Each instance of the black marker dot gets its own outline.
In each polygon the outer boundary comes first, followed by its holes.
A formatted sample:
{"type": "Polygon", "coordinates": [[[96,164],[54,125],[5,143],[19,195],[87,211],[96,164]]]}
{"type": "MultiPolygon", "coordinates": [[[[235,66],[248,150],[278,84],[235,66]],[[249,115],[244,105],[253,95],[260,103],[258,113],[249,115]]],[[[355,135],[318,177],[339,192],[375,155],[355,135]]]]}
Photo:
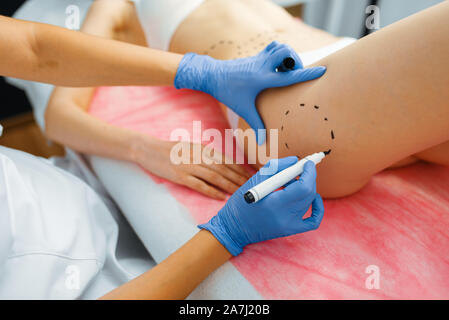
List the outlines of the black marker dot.
{"type": "Polygon", "coordinates": [[[304,107],[306,105],[304,104],[300,104],[301,107],[304,107]]]}
{"type": "Polygon", "coordinates": [[[326,117],[323,119],[326,121],[328,121],[328,118],[326,117]]]}
{"type": "Polygon", "coordinates": [[[287,143],[285,143],[286,148],[289,149],[289,147],[287,143]]]}
{"type": "Polygon", "coordinates": [[[315,105],[314,107],[315,109],[319,109],[319,106],[315,105]]]}
{"type": "Polygon", "coordinates": [[[289,111],[288,109],[285,113],[285,115],[288,115],[289,111]]]}
{"type": "Polygon", "coordinates": [[[283,131],[284,127],[285,126],[281,126],[281,131],[283,131]]]}
{"type": "Polygon", "coordinates": [[[335,138],[333,130],[331,130],[331,138],[334,139],[335,138]]]}

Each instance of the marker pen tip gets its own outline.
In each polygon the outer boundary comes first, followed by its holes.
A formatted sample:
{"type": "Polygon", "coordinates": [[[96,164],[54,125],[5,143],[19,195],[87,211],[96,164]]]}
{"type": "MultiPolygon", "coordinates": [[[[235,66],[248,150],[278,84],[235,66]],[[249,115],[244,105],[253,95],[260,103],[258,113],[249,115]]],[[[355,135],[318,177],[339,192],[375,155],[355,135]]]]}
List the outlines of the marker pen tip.
{"type": "Polygon", "coordinates": [[[329,153],[330,155],[331,149],[328,149],[330,150],[324,151],[322,152],[327,156],[329,153]]]}

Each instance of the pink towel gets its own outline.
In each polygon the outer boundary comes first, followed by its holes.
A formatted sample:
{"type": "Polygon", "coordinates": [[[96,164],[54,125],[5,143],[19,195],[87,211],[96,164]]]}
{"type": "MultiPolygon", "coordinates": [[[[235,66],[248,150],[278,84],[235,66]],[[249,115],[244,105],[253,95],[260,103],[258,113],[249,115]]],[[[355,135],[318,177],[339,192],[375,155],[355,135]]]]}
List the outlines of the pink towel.
{"type": "MultiPolygon", "coordinates": [[[[404,168],[385,171],[373,177],[370,183],[360,192],[344,199],[325,201],[325,216],[319,230],[307,233],[248,246],[241,255],[231,260],[233,264],[264,298],[273,299],[412,299],[449,298],[449,168],[426,164],[418,164],[404,168]]],[[[166,87],[105,87],[97,90],[89,111],[93,115],[109,123],[168,140],[173,129],[184,128],[192,132],[192,121],[201,121],[202,129],[215,128],[223,132],[228,125],[216,101],[208,95],[188,90],[177,90],[166,87]]],[[[165,185],[173,196],[188,209],[193,218],[199,223],[206,222],[223,206],[224,202],[211,199],[191,190],[148,174],[151,178],[165,185]]]]}

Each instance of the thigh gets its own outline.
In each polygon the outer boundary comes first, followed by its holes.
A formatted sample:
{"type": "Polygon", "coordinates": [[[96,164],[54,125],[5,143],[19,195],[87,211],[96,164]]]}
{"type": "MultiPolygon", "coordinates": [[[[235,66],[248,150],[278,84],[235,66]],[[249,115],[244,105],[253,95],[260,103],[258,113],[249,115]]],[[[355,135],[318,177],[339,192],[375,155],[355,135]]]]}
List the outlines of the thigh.
{"type": "Polygon", "coordinates": [[[414,155],[417,158],[421,160],[438,164],[443,165],[449,165],[449,141],[448,141],[418,153],[414,155]]]}
{"type": "MultiPolygon", "coordinates": [[[[267,128],[277,131],[276,139],[268,138],[266,147],[269,151],[274,143],[272,158],[290,155],[304,156],[312,153],[332,149],[331,153],[318,167],[318,190],[326,197],[339,197],[355,192],[365,184],[373,174],[407,157],[449,140],[447,125],[449,118],[447,103],[449,99],[449,63],[446,56],[449,51],[449,22],[446,17],[449,13],[449,3],[446,2],[378,31],[350,46],[320,61],[315,65],[325,65],[328,69],[325,75],[317,80],[284,88],[268,89],[257,98],[257,106],[267,128]]],[[[208,53],[218,58],[228,59],[239,56],[238,50],[248,39],[261,33],[267,25],[254,15],[248,14],[245,19],[234,11],[235,7],[230,7],[216,12],[207,36],[197,43],[192,51],[201,52],[207,49],[212,40],[223,39],[212,45],[216,51],[208,53]]],[[[209,15],[197,10],[196,14],[188,18],[172,40],[180,51],[191,51],[189,44],[205,21],[210,21],[209,15]],[[176,42],[176,36],[183,41],[176,42]]],[[[257,157],[258,150],[246,150],[249,157],[257,157]]],[[[239,126],[244,130],[248,125],[240,119],[239,126]]],[[[250,50],[259,50],[246,43],[250,50]]]]}
{"type": "MultiPolygon", "coordinates": [[[[276,156],[296,155],[302,157],[311,153],[331,149],[331,153],[318,167],[318,189],[325,197],[337,197],[353,193],[366,183],[373,174],[421,151],[421,159],[436,158],[437,150],[440,161],[445,160],[442,146],[432,151],[422,151],[449,140],[447,125],[449,118],[449,109],[447,103],[449,99],[449,63],[446,56],[449,51],[449,23],[446,17],[449,13],[449,3],[445,2],[375,33],[340,51],[318,62],[317,65],[325,65],[328,69],[325,75],[317,80],[284,88],[270,89],[259,95],[257,107],[268,129],[276,129],[279,138],[273,139],[268,136],[266,149],[271,149],[270,144],[275,143],[276,156]],[[415,39],[422,39],[419,44],[415,39]]],[[[241,120],[241,128],[247,128],[246,124],[241,120]]]]}
{"type": "Polygon", "coordinates": [[[407,157],[393,164],[386,169],[393,169],[402,167],[410,165],[415,163],[421,160],[414,156],[409,156],[411,157],[407,157]]]}

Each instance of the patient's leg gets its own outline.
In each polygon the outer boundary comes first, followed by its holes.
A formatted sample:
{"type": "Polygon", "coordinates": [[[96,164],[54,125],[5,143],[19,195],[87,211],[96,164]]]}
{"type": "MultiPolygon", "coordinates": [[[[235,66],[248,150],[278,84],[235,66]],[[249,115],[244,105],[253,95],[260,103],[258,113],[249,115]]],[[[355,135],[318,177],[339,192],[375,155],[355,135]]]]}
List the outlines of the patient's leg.
{"type": "MultiPolygon", "coordinates": [[[[323,150],[332,149],[332,153],[318,167],[318,189],[325,197],[336,197],[351,193],[363,186],[371,175],[409,156],[449,140],[448,122],[449,118],[449,64],[447,60],[449,53],[449,2],[445,2],[379,31],[315,64],[328,66],[328,72],[318,80],[285,88],[267,90],[258,97],[258,108],[267,128],[275,128],[279,130],[279,157],[295,154],[301,156],[323,150]]],[[[244,121],[240,119],[240,127],[246,128],[244,121]]]]}
{"type": "Polygon", "coordinates": [[[395,168],[404,166],[415,163],[421,160],[424,161],[441,165],[449,166],[449,142],[446,142],[433,147],[432,147],[407,158],[403,159],[388,168],[395,168]]]}
{"type": "MultiPolygon", "coordinates": [[[[449,118],[449,91],[449,65],[447,58],[449,51],[449,1],[383,29],[320,61],[315,65],[326,65],[328,69],[325,75],[317,80],[284,88],[267,90],[258,97],[257,106],[267,128],[277,129],[279,133],[279,143],[277,157],[292,155],[302,156],[319,151],[332,149],[331,153],[318,167],[318,191],[326,197],[337,197],[355,192],[365,184],[373,174],[402,160],[449,140],[447,125],[449,118]]],[[[286,14],[281,20],[288,22],[281,26],[256,10],[244,10],[250,1],[215,1],[208,1],[184,21],[172,39],[171,47],[173,51],[206,53],[221,59],[228,59],[257,53],[270,39],[289,43],[299,52],[304,50],[305,37],[286,14]],[[204,34],[204,25],[208,25],[208,32],[204,34]]],[[[245,129],[247,123],[240,119],[239,126],[245,129]]],[[[275,15],[284,13],[270,10],[275,15]]]]}
{"type": "Polygon", "coordinates": [[[444,143],[436,146],[429,149],[423,151],[415,155],[418,159],[426,161],[443,165],[449,166],[449,141],[444,143]]]}

